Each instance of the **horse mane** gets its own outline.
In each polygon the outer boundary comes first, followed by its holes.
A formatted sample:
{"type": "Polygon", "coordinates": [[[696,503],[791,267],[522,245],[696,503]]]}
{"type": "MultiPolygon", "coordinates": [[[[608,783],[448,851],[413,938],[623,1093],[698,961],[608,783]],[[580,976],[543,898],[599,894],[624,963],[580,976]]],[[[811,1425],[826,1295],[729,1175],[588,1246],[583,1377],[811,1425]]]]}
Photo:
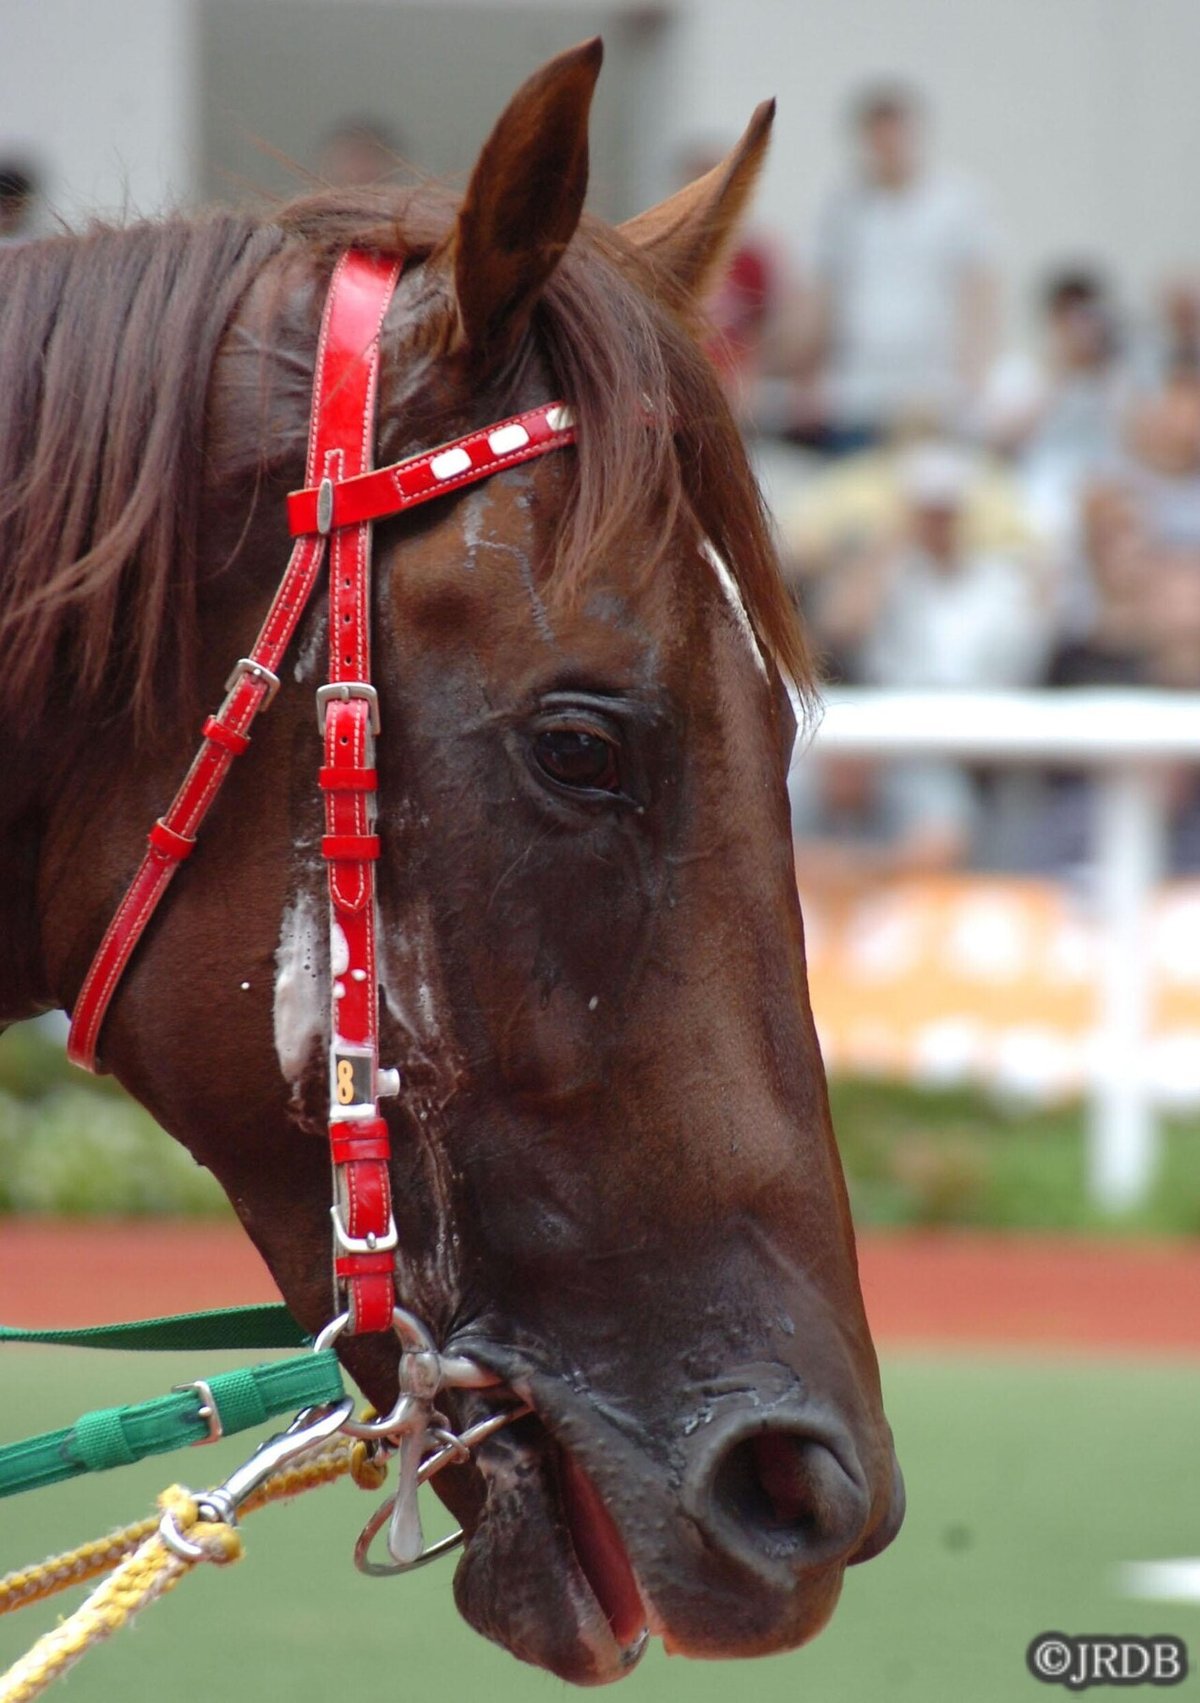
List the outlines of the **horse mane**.
{"type": "MultiPolygon", "coordinates": [[[[308,195],[270,214],[222,213],[91,229],[0,252],[0,710],[28,730],[47,709],[68,710],[77,721],[126,717],[139,739],[194,708],[210,382],[219,348],[245,294],[268,261],[288,247],[306,249],[323,269],[348,245],[425,259],[447,241],[456,204],[446,191],[424,187],[308,195]]],[[[617,233],[591,219],[585,221],[549,281],[535,314],[530,343],[538,345],[579,424],[577,472],[558,544],[553,581],[568,596],[585,582],[588,569],[636,526],[650,572],[686,511],[730,567],[760,640],[802,689],[812,684],[803,638],[777,564],[768,521],[734,421],[671,282],[617,233]]]]}

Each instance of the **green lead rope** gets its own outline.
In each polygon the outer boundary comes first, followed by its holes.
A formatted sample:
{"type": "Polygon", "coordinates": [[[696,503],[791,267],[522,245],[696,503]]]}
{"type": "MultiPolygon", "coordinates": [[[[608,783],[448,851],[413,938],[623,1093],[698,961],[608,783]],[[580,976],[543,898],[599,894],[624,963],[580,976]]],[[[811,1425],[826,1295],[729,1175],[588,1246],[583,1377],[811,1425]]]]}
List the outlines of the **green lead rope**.
{"type": "Polygon", "coordinates": [[[101,1326],[42,1330],[0,1325],[0,1341],[91,1348],[138,1350],[247,1349],[307,1346],[312,1340],[281,1302],[209,1310],[101,1326]]]}
{"type": "MultiPolygon", "coordinates": [[[[86,1413],[72,1426],[0,1447],[0,1498],[206,1441],[216,1431],[230,1435],[312,1406],[341,1401],[345,1393],[340,1365],[332,1348],[211,1376],[205,1382],[215,1409],[215,1424],[203,1413],[204,1395],[192,1386],[144,1402],[86,1413]]],[[[0,1342],[137,1350],[284,1347],[302,1346],[310,1340],[282,1304],[242,1307],[71,1330],[31,1330],[0,1326],[0,1342]]]]}

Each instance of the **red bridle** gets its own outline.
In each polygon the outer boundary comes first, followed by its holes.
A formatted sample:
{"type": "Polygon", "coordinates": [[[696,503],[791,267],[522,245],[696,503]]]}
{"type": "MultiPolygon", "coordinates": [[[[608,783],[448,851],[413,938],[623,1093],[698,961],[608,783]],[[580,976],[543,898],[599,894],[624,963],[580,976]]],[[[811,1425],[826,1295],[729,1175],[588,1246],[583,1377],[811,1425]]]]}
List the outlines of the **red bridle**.
{"type": "Polygon", "coordinates": [[[385,468],[371,469],[382,324],[401,271],[402,260],[349,250],[338,259],[330,284],[317,348],[305,489],[288,496],[290,532],[297,541],[257,639],[229,676],[224,702],[203,724],[204,741],[170,806],[149,832],[149,847],[103,938],[75,1003],[67,1052],[75,1063],[94,1070],[99,1033],[115,990],[144,930],[181,863],[193,852],[199,829],[235,759],[247,749],[251,724],[278,691],[280,663],[312,594],[329,540],[329,680],[317,692],[317,717],[324,743],[318,781],[325,798],[324,856],[328,872],[330,955],[330,1142],[335,1176],[334,1265],[349,1332],[389,1331],[396,1306],[388,1128],[377,1107],[381,1091],[398,1092],[398,1078],[380,1083],[374,863],[381,847],[374,831],[374,740],[381,728],[370,663],[371,524],[575,441],[569,410],[561,403],[546,404],[385,468]]]}

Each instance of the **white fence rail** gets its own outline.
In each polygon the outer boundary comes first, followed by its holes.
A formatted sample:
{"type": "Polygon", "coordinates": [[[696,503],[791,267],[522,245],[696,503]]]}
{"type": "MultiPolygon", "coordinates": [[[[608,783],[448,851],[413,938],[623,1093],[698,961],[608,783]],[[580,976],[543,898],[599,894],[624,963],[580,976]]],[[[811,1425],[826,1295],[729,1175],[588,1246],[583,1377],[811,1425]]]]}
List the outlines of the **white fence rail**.
{"type": "Polygon", "coordinates": [[[1087,690],[998,693],[870,692],[832,688],[811,751],[879,758],[940,757],[986,763],[1067,766],[1095,771],[1099,797],[1093,833],[1104,946],[1100,984],[1100,1064],[1091,1087],[1088,1182],[1092,1197],[1106,1209],[1120,1209],[1144,1197],[1157,1170],[1159,1143],[1157,1115],[1145,1067],[1150,1011],[1147,916],[1150,897],[1163,869],[1166,832],[1164,771],[1178,762],[1200,765],[1200,696],[1137,690],[1087,690]]]}

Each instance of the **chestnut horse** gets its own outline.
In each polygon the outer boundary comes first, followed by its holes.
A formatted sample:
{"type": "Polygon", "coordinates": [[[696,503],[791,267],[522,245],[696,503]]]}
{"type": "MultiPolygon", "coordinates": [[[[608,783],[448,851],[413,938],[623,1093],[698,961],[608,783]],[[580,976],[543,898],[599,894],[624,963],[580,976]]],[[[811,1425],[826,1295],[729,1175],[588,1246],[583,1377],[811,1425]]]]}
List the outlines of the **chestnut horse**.
{"type": "MultiPolygon", "coordinates": [[[[582,1683],[619,1677],[650,1632],[697,1657],[770,1653],[807,1640],[831,1615],[847,1564],[875,1555],[899,1528],[903,1499],[857,1278],[853,1237],[808,999],[784,785],[795,730],[785,679],[806,680],[804,657],[735,424],[693,335],[701,302],[761,163],[772,111],[764,106],[722,167],[616,231],[584,216],[588,107],[601,57],[596,41],[554,59],[519,90],[483,149],[461,205],[433,188],[311,195],[268,218],[230,213],[59,236],[0,256],[0,689],[8,740],[3,798],[3,1022],[73,1003],[103,930],[192,751],[196,718],[257,628],[288,554],[284,493],[301,484],[317,328],[334,256],[348,246],[407,257],[381,336],[377,460],[392,460],[559,396],[575,411],[577,445],[376,527],[375,616],[383,736],[378,747],[383,1058],[402,1070],[402,1094],[389,1103],[398,1291],[448,1350],[475,1358],[534,1410],[437,1481],[468,1535],[454,1590],[467,1621],[526,1660],[582,1683]]],[[[221,1183],[299,1320],[315,1330],[330,1316],[322,833],[313,702],[326,617],[314,606],[289,653],[281,689],[122,981],[102,1035],[103,1063],[221,1183]]],[[[348,1368],[382,1411],[395,1397],[395,1348],[367,1335],[339,1341],[348,1368]]],[[[468,1424],[482,1396],[460,1391],[452,1417],[468,1424]]]]}

